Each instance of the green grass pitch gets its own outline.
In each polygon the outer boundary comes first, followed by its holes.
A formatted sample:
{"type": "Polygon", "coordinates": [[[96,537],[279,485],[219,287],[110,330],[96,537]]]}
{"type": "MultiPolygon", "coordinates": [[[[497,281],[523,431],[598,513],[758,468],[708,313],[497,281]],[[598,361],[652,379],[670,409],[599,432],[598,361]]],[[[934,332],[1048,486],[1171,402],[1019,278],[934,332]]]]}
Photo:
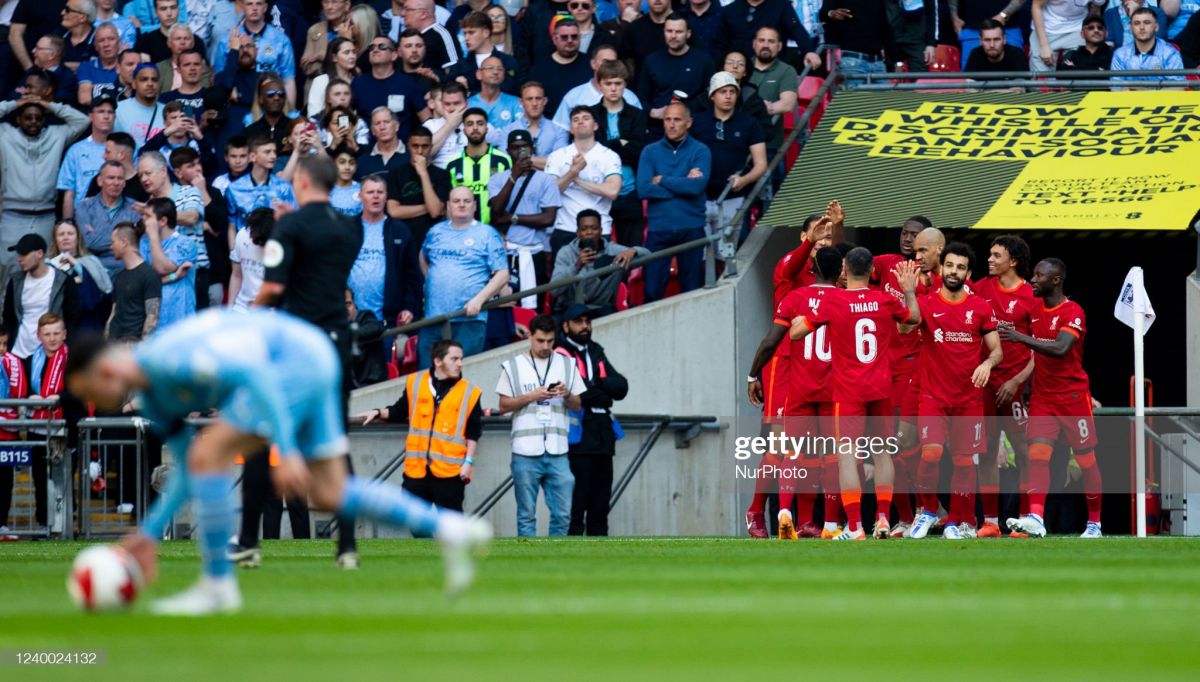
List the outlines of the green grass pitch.
{"type": "MultiPolygon", "coordinates": [[[[1195,679],[1200,632],[1200,540],[1180,538],[1082,540],[1056,537],[1042,541],[1005,540],[837,543],[707,539],[499,540],[482,564],[477,586],[461,600],[450,604],[440,595],[440,558],[429,541],[364,541],[361,571],[335,571],[330,541],[265,543],[263,568],[239,572],[246,609],[237,616],[168,620],[149,616],[140,602],[131,614],[86,615],[74,611],[64,589],[65,572],[80,543],[16,543],[0,545],[0,649],[104,648],[108,663],[90,670],[0,667],[0,679],[182,680],[521,680],[675,680],[812,679],[813,674],[839,674],[844,679],[981,679],[1045,677],[1080,679],[1195,679]]],[[[199,571],[193,543],[166,543],[158,582],[143,595],[143,601],[187,586],[199,571]]]]}

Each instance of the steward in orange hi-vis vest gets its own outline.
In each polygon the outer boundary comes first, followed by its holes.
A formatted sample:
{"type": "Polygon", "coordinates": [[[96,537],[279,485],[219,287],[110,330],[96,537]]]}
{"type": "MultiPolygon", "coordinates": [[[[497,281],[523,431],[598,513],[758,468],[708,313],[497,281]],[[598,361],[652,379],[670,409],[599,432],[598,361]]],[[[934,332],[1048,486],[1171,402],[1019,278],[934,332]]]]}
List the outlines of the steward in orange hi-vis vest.
{"type": "Polygon", "coordinates": [[[428,473],[437,478],[457,477],[467,459],[468,447],[466,432],[468,418],[481,398],[481,390],[464,379],[459,381],[439,400],[434,393],[429,371],[421,371],[409,376],[406,382],[410,428],[406,439],[404,473],[407,478],[424,478],[428,473]]]}

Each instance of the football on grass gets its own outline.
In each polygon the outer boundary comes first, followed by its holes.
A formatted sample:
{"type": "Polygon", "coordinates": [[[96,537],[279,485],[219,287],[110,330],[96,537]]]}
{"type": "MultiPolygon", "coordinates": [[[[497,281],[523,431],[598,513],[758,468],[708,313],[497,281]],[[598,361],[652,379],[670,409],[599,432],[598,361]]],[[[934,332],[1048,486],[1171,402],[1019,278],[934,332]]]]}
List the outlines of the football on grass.
{"type": "Polygon", "coordinates": [[[76,557],[67,580],[67,588],[72,600],[77,607],[87,611],[108,611],[121,610],[130,606],[136,598],[142,585],[141,571],[136,562],[126,551],[115,545],[97,545],[85,549],[76,557]]]}

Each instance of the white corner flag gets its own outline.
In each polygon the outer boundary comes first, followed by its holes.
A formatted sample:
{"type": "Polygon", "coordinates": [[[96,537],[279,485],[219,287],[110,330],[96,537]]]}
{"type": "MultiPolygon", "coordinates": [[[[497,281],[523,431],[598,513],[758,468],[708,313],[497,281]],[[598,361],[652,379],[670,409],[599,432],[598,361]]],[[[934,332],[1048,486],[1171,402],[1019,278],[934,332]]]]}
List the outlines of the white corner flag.
{"type": "Polygon", "coordinates": [[[1117,302],[1114,309],[1114,314],[1116,318],[1131,328],[1135,328],[1135,314],[1141,311],[1144,315],[1143,334],[1147,333],[1155,318],[1155,313],[1144,286],[1142,267],[1133,267],[1126,276],[1117,302]]]}
{"type": "Polygon", "coordinates": [[[1144,287],[1142,268],[1134,266],[1127,274],[1114,310],[1115,318],[1134,329],[1135,445],[1135,492],[1136,532],[1138,537],[1146,537],[1146,469],[1144,337],[1155,317],[1152,306],[1144,287]]]}

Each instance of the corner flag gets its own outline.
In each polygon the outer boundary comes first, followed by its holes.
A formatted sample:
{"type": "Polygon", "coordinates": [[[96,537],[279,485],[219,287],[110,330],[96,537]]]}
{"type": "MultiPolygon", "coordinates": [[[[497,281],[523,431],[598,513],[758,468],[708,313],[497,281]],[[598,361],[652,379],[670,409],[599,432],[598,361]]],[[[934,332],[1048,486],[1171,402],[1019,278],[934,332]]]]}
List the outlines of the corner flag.
{"type": "Polygon", "coordinates": [[[1130,327],[1135,328],[1134,315],[1139,312],[1144,314],[1143,334],[1147,333],[1155,318],[1155,314],[1151,303],[1144,287],[1143,272],[1140,267],[1133,267],[1126,276],[1117,302],[1114,309],[1114,316],[1123,323],[1130,327]]]}

